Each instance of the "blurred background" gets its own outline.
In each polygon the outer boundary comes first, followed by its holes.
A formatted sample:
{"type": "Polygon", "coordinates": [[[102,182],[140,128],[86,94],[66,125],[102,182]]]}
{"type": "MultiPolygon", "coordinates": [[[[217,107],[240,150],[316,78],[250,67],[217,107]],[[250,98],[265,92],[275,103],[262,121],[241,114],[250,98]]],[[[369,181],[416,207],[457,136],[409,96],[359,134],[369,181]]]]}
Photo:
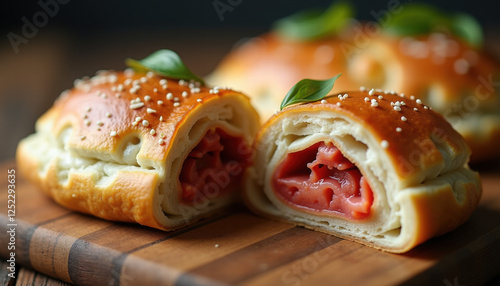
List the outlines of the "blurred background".
{"type": "MultiPolygon", "coordinates": [[[[192,70],[199,75],[205,75],[212,71],[225,54],[243,40],[267,31],[275,20],[306,8],[327,8],[332,0],[284,1],[243,0],[127,1],[114,1],[41,0],[37,1],[0,1],[0,134],[4,139],[0,141],[0,160],[13,159],[18,141],[33,131],[35,121],[52,103],[61,91],[72,87],[74,79],[93,74],[100,69],[125,69],[124,59],[128,57],[140,59],[158,49],[167,48],[177,51],[192,70]]],[[[445,10],[467,12],[476,17],[484,28],[486,49],[500,58],[500,23],[496,1],[442,1],[427,1],[445,10]]],[[[351,0],[357,7],[357,19],[375,21],[375,15],[395,4],[411,2],[400,0],[351,0]]]]}

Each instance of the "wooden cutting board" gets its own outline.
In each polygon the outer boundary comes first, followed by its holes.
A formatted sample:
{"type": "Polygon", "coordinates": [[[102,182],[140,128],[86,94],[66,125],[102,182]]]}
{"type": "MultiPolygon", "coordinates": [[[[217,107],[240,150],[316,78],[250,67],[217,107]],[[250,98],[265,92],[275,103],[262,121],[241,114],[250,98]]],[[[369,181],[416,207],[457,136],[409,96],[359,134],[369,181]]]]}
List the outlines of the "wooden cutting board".
{"type": "MultiPolygon", "coordinates": [[[[90,285],[190,285],[194,284],[213,285],[370,285],[402,284],[415,285],[472,285],[482,284],[500,274],[500,170],[482,172],[484,192],[480,206],[466,223],[451,233],[433,239],[403,255],[385,253],[359,244],[284,223],[258,217],[247,211],[241,206],[187,228],[171,232],[165,232],[131,224],[110,222],[66,210],[54,203],[33,186],[23,180],[20,174],[16,174],[16,262],[51,276],[71,283],[90,285]]],[[[2,257],[8,257],[6,232],[9,228],[7,214],[7,170],[16,168],[13,162],[0,165],[1,181],[0,244],[2,257]]]]}

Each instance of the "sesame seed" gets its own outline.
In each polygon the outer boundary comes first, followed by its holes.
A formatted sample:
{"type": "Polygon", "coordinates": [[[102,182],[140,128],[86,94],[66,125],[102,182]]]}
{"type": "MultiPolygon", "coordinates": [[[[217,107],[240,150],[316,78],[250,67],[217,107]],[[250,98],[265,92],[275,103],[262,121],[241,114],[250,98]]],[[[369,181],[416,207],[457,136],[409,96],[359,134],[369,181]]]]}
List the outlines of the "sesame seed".
{"type": "Polygon", "coordinates": [[[116,86],[112,86],[111,89],[111,91],[116,92],[117,91],[117,87],[116,86]]]}
{"type": "Polygon", "coordinates": [[[135,86],[139,86],[140,82],[137,78],[136,80],[133,80],[132,85],[135,86]]]}
{"type": "Polygon", "coordinates": [[[135,73],[133,69],[129,68],[127,68],[124,72],[125,76],[130,77],[134,75],[135,73]]]}
{"type": "Polygon", "coordinates": [[[428,106],[424,106],[424,109],[429,109],[428,106]]]}
{"type": "Polygon", "coordinates": [[[137,122],[133,122],[132,125],[135,126],[139,123],[137,122]]]}
{"type": "Polygon", "coordinates": [[[162,131],[160,134],[160,138],[165,138],[166,136],[162,131]]]}
{"type": "Polygon", "coordinates": [[[385,94],[389,94],[391,92],[389,90],[385,90],[384,93],[385,94]]]}
{"type": "Polygon", "coordinates": [[[374,89],[371,89],[368,94],[370,95],[374,95],[375,91],[374,89]]]}
{"type": "Polygon", "coordinates": [[[161,79],[159,82],[160,85],[166,85],[167,84],[167,80],[165,79],[161,79]]]}
{"type": "Polygon", "coordinates": [[[126,79],[124,82],[124,85],[130,85],[132,83],[132,79],[128,78],[130,79],[126,79]]]}
{"type": "Polygon", "coordinates": [[[85,134],[84,136],[83,134],[81,137],[80,135],[80,140],[85,140],[86,138],[85,134]]]}
{"type": "Polygon", "coordinates": [[[168,88],[169,87],[165,84],[161,86],[163,88],[161,89],[165,89],[164,90],[168,88]]]}
{"type": "Polygon", "coordinates": [[[378,103],[376,99],[372,99],[371,102],[371,106],[373,107],[377,107],[378,105],[378,103]]]}
{"type": "Polygon", "coordinates": [[[394,106],[394,108],[393,106],[394,110],[399,111],[401,111],[401,108],[398,106],[394,106]]]}
{"type": "Polygon", "coordinates": [[[119,93],[115,93],[115,97],[120,98],[121,96],[121,94],[119,93]]]}
{"type": "Polygon", "coordinates": [[[158,105],[162,105],[163,103],[163,101],[162,100],[158,100],[157,103],[158,105]]]}
{"type": "Polygon", "coordinates": [[[86,119],[84,122],[84,123],[86,126],[90,126],[91,123],[92,122],[86,119]]]}
{"type": "Polygon", "coordinates": [[[342,103],[338,102],[335,104],[340,107],[342,105],[340,104],[342,103]]]}
{"type": "Polygon", "coordinates": [[[415,111],[419,111],[418,110],[416,107],[412,109],[415,111]]]}
{"type": "Polygon", "coordinates": [[[130,105],[131,110],[132,109],[137,109],[145,105],[144,104],[143,102],[137,102],[130,105]]]}
{"type": "Polygon", "coordinates": [[[186,85],[186,81],[182,79],[181,79],[178,81],[179,85],[183,85],[182,86],[186,85]]]}
{"type": "Polygon", "coordinates": [[[109,118],[113,115],[112,114],[108,112],[104,115],[108,118],[109,118]]]}
{"type": "Polygon", "coordinates": [[[203,99],[199,98],[198,97],[197,102],[201,103],[203,101],[201,100],[203,99]]]}
{"type": "Polygon", "coordinates": [[[380,95],[379,94],[378,99],[382,100],[384,98],[382,97],[384,96],[380,95]]]}
{"type": "Polygon", "coordinates": [[[215,248],[219,248],[221,246],[219,244],[215,244],[215,248]]]}
{"type": "Polygon", "coordinates": [[[191,93],[199,93],[201,91],[200,88],[196,87],[195,88],[191,88],[191,93]]]}
{"type": "Polygon", "coordinates": [[[161,121],[163,121],[163,116],[160,116],[159,121],[163,122],[161,121]]]}
{"type": "Polygon", "coordinates": [[[142,120],[142,118],[140,117],[136,117],[135,120],[137,122],[142,120]]]}
{"type": "Polygon", "coordinates": [[[328,102],[324,99],[322,100],[321,101],[322,104],[326,104],[328,102]]]}
{"type": "Polygon", "coordinates": [[[416,99],[416,103],[421,104],[422,104],[422,103],[421,99],[416,99]]]}
{"type": "Polygon", "coordinates": [[[388,148],[389,144],[390,143],[386,140],[382,140],[381,143],[381,147],[385,149],[388,148]]]}
{"type": "Polygon", "coordinates": [[[150,101],[151,99],[152,98],[148,95],[145,95],[144,98],[145,101],[150,101]]]}
{"type": "Polygon", "coordinates": [[[400,102],[402,106],[405,106],[407,104],[403,101],[400,102]]]}
{"type": "Polygon", "coordinates": [[[101,129],[99,128],[97,128],[97,131],[101,131],[101,129]]]}
{"type": "Polygon", "coordinates": [[[376,90],[374,91],[379,93],[383,91],[380,89],[374,89],[376,90]]]}
{"type": "Polygon", "coordinates": [[[86,119],[88,118],[88,115],[86,114],[84,114],[83,118],[86,119]]]}
{"type": "Polygon", "coordinates": [[[366,91],[366,87],[362,86],[358,89],[361,91],[366,91]]]}
{"type": "Polygon", "coordinates": [[[155,88],[152,90],[156,93],[159,91],[157,90],[159,89],[155,88]]]}
{"type": "Polygon", "coordinates": [[[173,97],[175,98],[173,100],[177,102],[177,101],[181,100],[177,97],[173,97]]]}
{"type": "Polygon", "coordinates": [[[87,107],[86,112],[90,112],[91,111],[91,107],[87,107]]]}
{"type": "Polygon", "coordinates": [[[162,145],[164,144],[164,140],[163,139],[159,139],[158,142],[161,146],[162,145]]]}
{"type": "Polygon", "coordinates": [[[397,132],[401,132],[402,130],[402,128],[401,127],[397,127],[396,130],[397,132]]]}
{"type": "Polygon", "coordinates": [[[365,102],[369,102],[371,100],[367,97],[364,98],[365,102]]]}
{"type": "Polygon", "coordinates": [[[142,123],[143,126],[148,126],[149,124],[150,123],[146,120],[143,120],[142,123]]]}
{"type": "Polygon", "coordinates": [[[141,77],[140,80],[141,83],[146,83],[147,82],[147,78],[145,77],[141,77]]]}
{"type": "Polygon", "coordinates": [[[172,100],[173,98],[173,94],[172,93],[168,93],[167,92],[166,97],[168,100],[172,100]]]}
{"type": "Polygon", "coordinates": [[[156,110],[149,108],[147,108],[147,112],[151,114],[152,113],[156,113],[156,110]]]}
{"type": "Polygon", "coordinates": [[[76,194],[74,194],[70,195],[74,198],[76,197],[76,194]]]}
{"type": "Polygon", "coordinates": [[[154,74],[152,71],[148,71],[146,74],[146,77],[151,78],[155,75],[154,74]]]}
{"type": "Polygon", "coordinates": [[[415,100],[415,96],[413,95],[411,95],[410,98],[411,100],[415,100]]]}
{"type": "Polygon", "coordinates": [[[113,131],[110,132],[110,136],[114,137],[115,136],[117,135],[117,132],[113,130],[113,131]]]}
{"type": "Polygon", "coordinates": [[[97,124],[99,126],[103,126],[104,124],[102,121],[98,121],[97,124]]]}
{"type": "Polygon", "coordinates": [[[180,106],[180,103],[178,102],[174,102],[173,106],[176,107],[180,106]]]}
{"type": "Polygon", "coordinates": [[[155,135],[156,133],[157,132],[153,129],[151,129],[150,132],[151,135],[155,135]]]}
{"type": "Polygon", "coordinates": [[[401,119],[403,121],[407,121],[407,118],[404,116],[402,116],[401,119]]]}
{"type": "Polygon", "coordinates": [[[185,91],[182,92],[182,97],[186,98],[188,95],[189,94],[185,91]]]}

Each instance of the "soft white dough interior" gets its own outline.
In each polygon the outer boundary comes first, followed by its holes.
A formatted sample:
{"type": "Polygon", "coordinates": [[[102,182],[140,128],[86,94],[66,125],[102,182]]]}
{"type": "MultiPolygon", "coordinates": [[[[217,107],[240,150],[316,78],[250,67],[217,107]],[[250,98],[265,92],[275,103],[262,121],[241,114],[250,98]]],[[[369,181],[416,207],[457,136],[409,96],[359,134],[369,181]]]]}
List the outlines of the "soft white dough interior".
{"type": "MultiPolygon", "coordinates": [[[[257,154],[255,166],[268,166],[265,170],[258,169],[251,170],[256,178],[262,179],[255,182],[252,188],[263,188],[263,192],[249,192],[249,199],[262,210],[276,216],[281,216],[293,221],[319,229],[333,229],[341,235],[367,241],[373,244],[389,247],[399,246],[404,244],[411,234],[402,232],[402,226],[406,223],[412,223],[407,213],[401,211],[401,196],[418,188],[431,189],[438,189],[445,185],[450,185],[457,177],[466,179],[470,175],[468,171],[447,173],[465,162],[459,158],[454,158],[450,150],[440,145],[437,139],[432,139],[431,143],[436,145],[443,156],[453,158],[446,163],[437,165],[429,169],[418,177],[406,178],[397,177],[391,161],[381,145],[363,125],[340,114],[333,114],[327,111],[321,111],[312,113],[307,112],[295,113],[289,112],[291,116],[283,116],[274,124],[269,129],[262,142],[256,147],[260,150],[267,150],[257,154]],[[371,210],[371,214],[368,218],[354,221],[341,217],[314,215],[297,210],[287,205],[277,198],[272,188],[272,181],[273,173],[286,156],[290,153],[303,150],[316,143],[323,142],[332,142],[343,154],[347,158],[356,165],[361,172],[368,180],[374,195],[374,200],[371,210]]],[[[456,194],[458,202],[460,195],[456,194]]]]}
{"type": "MultiPolygon", "coordinates": [[[[37,132],[22,140],[26,151],[39,162],[38,177],[46,177],[49,166],[56,166],[59,185],[67,185],[70,174],[77,173],[89,175],[94,181],[96,186],[104,188],[113,182],[117,174],[124,171],[148,173],[154,173],[158,175],[159,179],[155,198],[158,199],[155,211],[157,218],[165,225],[176,225],[183,222],[188,222],[193,219],[231,202],[233,196],[225,196],[213,198],[208,198],[206,204],[187,206],[180,200],[181,189],[178,178],[184,161],[189,153],[200,141],[208,129],[215,128],[220,128],[232,135],[243,137],[245,142],[251,142],[251,134],[255,133],[257,118],[253,121],[246,118],[244,114],[235,110],[240,110],[241,100],[236,96],[227,96],[214,100],[204,102],[204,106],[191,112],[188,119],[177,131],[172,143],[172,148],[167,156],[166,162],[157,162],[149,159],[144,143],[145,138],[138,134],[130,134],[124,137],[117,152],[111,153],[85,149],[73,146],[70,141],[78,134],[74,134],[75,129],[69,125],[55,138],[52,133],[53,120],[47,120],[39,121],[36,126],[37,132]]],[[[150,140],[157,141],[156,137],[150,140]]]]}

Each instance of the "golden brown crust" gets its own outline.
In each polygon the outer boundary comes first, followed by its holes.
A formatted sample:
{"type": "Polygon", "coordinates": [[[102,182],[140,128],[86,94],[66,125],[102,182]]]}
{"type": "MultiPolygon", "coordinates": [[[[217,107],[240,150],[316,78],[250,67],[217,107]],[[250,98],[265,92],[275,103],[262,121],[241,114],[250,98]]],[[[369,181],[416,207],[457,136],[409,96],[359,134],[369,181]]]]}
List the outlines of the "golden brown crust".
{"type": "MultiPolygon", "coordinates": [[[[434,236],[441,235],[459,226],[471,215],[478,203],[482,192],[479,176],[468,168],[467,163],[470,152],[464,140],[443,117],[421,103],[419,99],[413,99],[386,91],[371,90],[341,93],[316,102],[289,106],[269,119],[257,134],[254,147],[257,153],[255,164],[247,173],[244,199],[247,205],[258,214],[296,224],[358,242],[383,250],[398,253],[405,252],[434,236]],[[341,140],[352,135],[355,141],[368,145],[364,161],[351,159],[370,182],[375,198],[370,218],[356,222],[337,218],[328,219],[306,214],[273,198],[270,181],[275,168],[294,144],[293,150],[302,150],[319,140],[341,140]],[[326,122],[342,129],[339,134],[334,128],[321,131],[306,131],[314,126],[306,124],[322,124],[326,122]],[[261,171],[265,165],[270,171],[261,171]],[[324,122],[319,118],[328,118],[324,122]],[[351,228],[351,233],[344,231],[351,228]],[[338,229],[339,224],[344,230],[338,229]],[[366,235],[373,232],[373,236],[366,235]]],[[[346,152],[349,140],[338,146],[347,158],[354,153],[346,152]]]]}
{"type": "Polygon", "coordinates": [[[225,58],[211,76],[215,83],[227,85],[247,91],[264,121],[272,115],[286,93],[295,83],[304,78],[321,79],[330,78],[342,72],[342,76],[335,83],[335,90],[357,90],[360,86],[393,90],[418,97],[445,116],[466,140],[472,148],[474,160],[500,156],[500,149],[491,146],[500,130],[500,93],[494,85],[500,76],[500,64],[484,51],[473,48],[455,37],[438,33],[411,38],[392,37],[383,33],[372,36],[364,25],[356,25],[342,36],[306,42],[286,40],[271,32],[263,35],[236,49],[225,58]]]}
{"type": "MultiPolygon", "coordinates": [[[[196,145],[208,129],[220,128],[250,144],[258,126],[258,116],[250,105],[247,97],[240,93],[225,89],[206,87],[196,83],[163,78],[152,74],[126,72],[103,72],[91,79],[76,82],[73,89],[63,93],[51,109],[37,121],[37,133],[21,141],[17,151],[17,162],[21,172],[57,202],[68,208],[107,219],[138,223],[156,228],[171,230],[213,213],[216,209],[209,211],[197,210],[195,206],[186,205],[187,213],[178,205],[181,201],[180,186],[177,182],[182,164],[190,150],[196,145]]],[[[234,200],[234,193],[218,197],[220,208],[234,200]]]]}

